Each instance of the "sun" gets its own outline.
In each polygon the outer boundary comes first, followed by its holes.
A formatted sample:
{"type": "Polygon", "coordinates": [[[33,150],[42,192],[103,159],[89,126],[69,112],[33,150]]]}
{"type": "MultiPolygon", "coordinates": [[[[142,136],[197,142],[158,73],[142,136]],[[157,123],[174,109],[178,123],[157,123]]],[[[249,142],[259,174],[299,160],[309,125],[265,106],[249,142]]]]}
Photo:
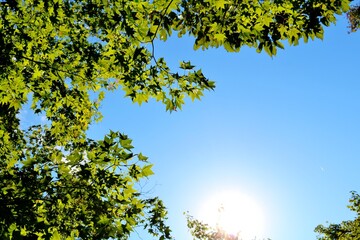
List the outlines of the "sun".
{"type": "Polygon", "coordinates": [[[226,233],[234,235],[239,235],[243,240],[258,239],[263,236],[264,218],[263,212],[257,203],[247,195],[232,191],[217,193],[215,196],[207,200],[203,205],[200,215],[200,219],[204,222],[215,228],[219,228],[225,231],[226,233]]]}

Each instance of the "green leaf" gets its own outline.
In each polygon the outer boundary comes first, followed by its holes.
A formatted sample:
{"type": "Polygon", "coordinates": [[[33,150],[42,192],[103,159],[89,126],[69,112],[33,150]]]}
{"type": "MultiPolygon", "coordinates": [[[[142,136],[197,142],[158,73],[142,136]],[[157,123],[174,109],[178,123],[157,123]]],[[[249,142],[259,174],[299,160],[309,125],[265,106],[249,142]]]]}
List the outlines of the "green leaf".
{"type": "Polygon", "coordinates": [[[190,61],[186,62],[182,61],[184,62],[180,62],[180,68],[186,70],[192,70],[195,66],[191,64],[191,63],[190,61]]]}
{"type": "Polygon", "coordinates": [[[22,227],[21,227],[20,231],[20,235],[22,236],[26,236],[27,234],[26,226],[22,227]]]}
{"type": "Polygon", "coordinates": [[[141,161],[147,161],[148,157],[147,157],[143,155],[141,154],[143,153],[139,153],[138,155],[138,159],[141,161]]]}
{"type": "Polygon", "coordinates": [[[152,166],[154,165],[145,165],[147,166],[143,167],[141,172],[144,177],[147,177],[154,174],[153,170],[152,172],[152,166]]]}
{"type": "Polygon", "coordinates": [[[61,240],[61,235],[57,232],[59,231],[55,230],[52,235],[50,239],[53,240],[61,240]]]}
{"type": "Polygon", "coordinates": [[[123,148],[127,149],[131,149],[133,148],[132,144],[132,140],[130,139],[124,139],[120,140],[120,143],[123,148]]]}
{"type": "Polygon", "coordinates": [[[214,39],[216,39],[219,43],[223,43],[224,42],[226,38],[225,34],[219,33],[218,33],[214,35],[214,39]]]}

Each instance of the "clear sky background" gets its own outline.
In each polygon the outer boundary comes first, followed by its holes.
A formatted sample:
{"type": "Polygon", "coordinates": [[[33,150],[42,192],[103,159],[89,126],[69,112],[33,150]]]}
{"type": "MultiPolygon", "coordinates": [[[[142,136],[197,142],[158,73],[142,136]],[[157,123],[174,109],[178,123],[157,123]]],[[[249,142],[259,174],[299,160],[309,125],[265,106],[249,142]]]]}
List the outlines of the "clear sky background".
{"type": "Polygon", "coordinates": [[[282,50],[273,59],[264,53],[258,54],[255,49],[243,48],[240,53],[228,53],[223,49],[193,51],[193,38],[172,38],[165,43],[156,43],[156,57],[164,56],[171,66],[177,66],[180,60],[189,60],[202,69],[205,75],[216,82],[216,91],[206,92],[201,101],[187,102],[182,111],[171,113],[165,112],[165,106],[159,103],[151,102],[140,107],[124,97],[121,91],[107,94],[101,110],[104,116],[102,123],[93,126],[89,132],[91,138],[100,138],[111,129],[128,134],[134,141],[135,151],[140,151],[149,157],[154,166],[155,175],[149,179],[146,188],[163,199],[169,211],[169,221],[176,239],[190,239],[183,212],[188,211],[196,217],[202,205],[218,192],[228,189],[246,194],[257,201],[265,215],[265,236],[275,240],[304,240],[317,239],[313,231],[316,226],[327,221],[336,223],[355,216],[346,208],[351,190],[360,190],[360,83],[359,79],[360,33],[348,34],[346,18],[340,16],[338,24],[325,30],[325,38],[282,50]]]}

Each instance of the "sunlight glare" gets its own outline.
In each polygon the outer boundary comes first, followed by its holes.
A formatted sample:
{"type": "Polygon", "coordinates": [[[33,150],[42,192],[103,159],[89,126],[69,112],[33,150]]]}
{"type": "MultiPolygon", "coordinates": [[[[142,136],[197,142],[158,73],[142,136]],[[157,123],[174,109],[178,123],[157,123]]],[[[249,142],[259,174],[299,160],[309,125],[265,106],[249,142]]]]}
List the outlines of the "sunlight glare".
{"type": "Polygon", "coordinates": [[[229,234],[235,235],[239,234],[241,238],[245,240],[258,239],[263,236],[264,217],[259,205],[252,199],[248,196],[237,192],[229,191],[220,193],[209,199],[205,202],[201,211],[200,218],[203,222],[208,224],[214,228],[219,227],[229,234]]]}

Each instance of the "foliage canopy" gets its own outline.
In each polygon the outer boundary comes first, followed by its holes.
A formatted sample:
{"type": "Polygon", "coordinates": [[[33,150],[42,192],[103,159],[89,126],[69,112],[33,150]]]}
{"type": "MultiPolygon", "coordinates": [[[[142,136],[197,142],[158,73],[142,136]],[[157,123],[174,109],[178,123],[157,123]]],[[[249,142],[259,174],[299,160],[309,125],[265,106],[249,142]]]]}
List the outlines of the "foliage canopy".
{"type": "Polygon", "coordinates": [[[179,67],[182,73],[169,69],[164,58],[155,58],[155,44],[158,39],[164,41],[175,32],[180,37],[189,34],[195,38],[194,49],[224,46],[227,51],[239,51],[244,44],[274,56],[278,48],[282,48],[285,40],[291,45],[296,45],[299,41],[323,37],[323,27],[335,22],[335,15],[346,12],[349,8],[349,0],[266,0],[262,1],[246,0],[156,0],[152,1],[138,0],[131,1],[119,0],[1,0],[0,5],[0,214],[0,239],[15,239],[105,239],[109,238],[126,239],[135,227],[142,226],[159,239],[171,238],[169,228],[165,225],[166,211],[162,202],[157,198],[145,198],[136,187],[137,183],[152,174],[151,165],[141,153],[133,153],[131,141],[126,135],[111,131],[101,140],[87,139],[86,132],[91,124],[101,119],[99,107],[106,92],[120,89],[134,102],[140,104],[154,99],[164,104],[167,111],[180,110],[186,98],[200,99],[204,91],[214,89],[214,83],[206,78],[203,73],[189,62],[181,61],[179,67]],[[21,127],[20,111],[28,102],[35,114],[46,115],[47,123],[25,129],[21,127]]]}
{"type": "Polygon", "coordinates": [[[329,224],[327,227],[322,225],[318,225],[315,230],[315,232],[319,233],[318,240],[345,240],[360,239],[360,195],[355,192],[352,192],[352,195],[349,201],[351,203],[348,207],[351,211],[355,212],[356,216],[354,220],[343,221],[339,224],[329,224]]]}
{"type": "Polygon", "coordinates": [[[347,16],[349,23],[350,32],[356,32],[360,27],[360,5],[355,5],[350,8],[351,9],[347,12],[347,16]]]}

